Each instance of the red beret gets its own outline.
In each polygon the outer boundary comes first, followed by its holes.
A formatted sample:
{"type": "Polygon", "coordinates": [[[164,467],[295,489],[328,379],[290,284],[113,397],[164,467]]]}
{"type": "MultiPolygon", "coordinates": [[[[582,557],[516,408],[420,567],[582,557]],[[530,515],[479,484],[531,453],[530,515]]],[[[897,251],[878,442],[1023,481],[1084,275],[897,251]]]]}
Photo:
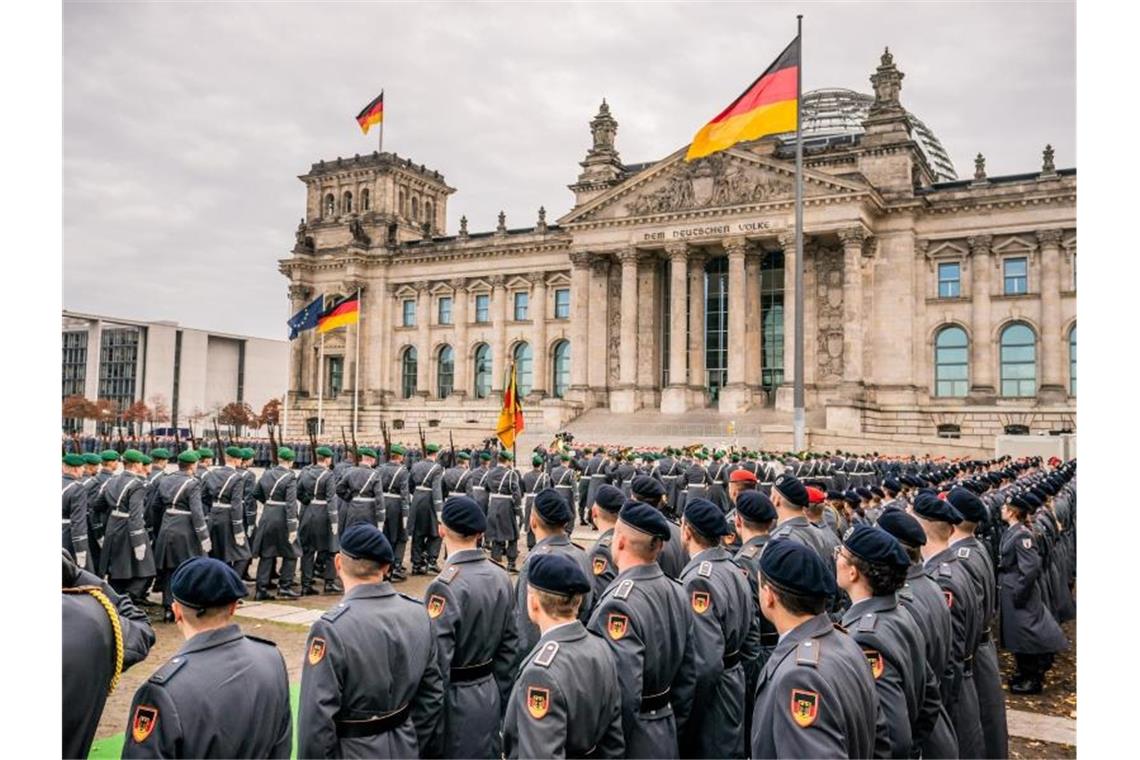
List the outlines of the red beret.
{"type": "Polygon", "coordinates": [[[730,482],[743,482],[754,483],[758,482],[756,475],[752,472],[746,469],[735,469],[730,476],[730,482]]]}
{"type": "Polygon", "coordinates": [[[813,504],[820,503],[826,500],[826,494],[819,489],[813,486],[807,486],[807,489],[809,504],[813,504]]]}

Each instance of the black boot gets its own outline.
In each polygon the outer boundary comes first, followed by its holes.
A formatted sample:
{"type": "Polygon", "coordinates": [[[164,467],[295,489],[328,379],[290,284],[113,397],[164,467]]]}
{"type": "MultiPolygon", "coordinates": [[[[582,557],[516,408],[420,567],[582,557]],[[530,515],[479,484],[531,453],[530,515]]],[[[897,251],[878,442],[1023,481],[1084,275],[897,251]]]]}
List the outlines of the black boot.
{"type": "Polygon", "coordinates": [[[342,594],[344,591],[343,587],[335,581],[326,581],[324,591],[325,595],[342,594]]]}
{"type": "Polygon", "coordinates": [[[279,591],[279,598],[295,599],[300,598],[301,594],[291,588],[284,588],[279,591]]]}
{"type": "Polygon", "coordinates": [[[268,592],[269,591],[260,590],[255,593],[254,601],[262,601],[275,600],[276,596],[268,592]]]}
{"type": "Polygon", "coordinates": [[[312,585],[303,587],[301,592],[302,596],[320,595],[319,593],[312,585]]]}
{"type": "Polygon", "coordinates": [[[163,621],[165,623],[174,623],[175,619],[171,608],[167,607],[168,608],[164,608],[163,621]]]}

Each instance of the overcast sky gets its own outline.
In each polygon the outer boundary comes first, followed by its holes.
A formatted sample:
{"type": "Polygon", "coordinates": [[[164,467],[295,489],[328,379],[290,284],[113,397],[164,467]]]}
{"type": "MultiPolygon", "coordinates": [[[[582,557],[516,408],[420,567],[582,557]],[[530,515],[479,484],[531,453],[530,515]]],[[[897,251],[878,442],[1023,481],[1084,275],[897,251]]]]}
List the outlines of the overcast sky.
{"type": "Polygon", "coordinates": [[[1075,166],[1075,11],[1072,3],[699,3],[665,4],[403,4],[259,3],[65,4],[64,20],[64,308],[132,318],[176,320],[187,326],[283,338],[288,309],[285,281],[276,262],[288,253],[305,204],[304,185],[295,178],[316,161],[375,150],[377,132],[362,136],[353,117],[382,88],[386,91],[384,147],[441,172],[457,192],[450,198],[447,231],[453,234],[463,213],[472,231],[493,229],[500,208],[512,227],[531,225],[541,204],[552,222],[570,209],[572,184],[590,141],[588,125],[604,95],[618,123],[617,148],[627,164],[661,158],[680,147],[766,67],[795,34],[795,12],[805,13],[803,88],[846,87],[865,92],[885,44],[904,73],[901,101],[939,136],[962,177],[972,176],[974,154],[983,152],[991,175],[1038,170],[1044,143],[1053,143],[1058,167],[1075,166]]]}

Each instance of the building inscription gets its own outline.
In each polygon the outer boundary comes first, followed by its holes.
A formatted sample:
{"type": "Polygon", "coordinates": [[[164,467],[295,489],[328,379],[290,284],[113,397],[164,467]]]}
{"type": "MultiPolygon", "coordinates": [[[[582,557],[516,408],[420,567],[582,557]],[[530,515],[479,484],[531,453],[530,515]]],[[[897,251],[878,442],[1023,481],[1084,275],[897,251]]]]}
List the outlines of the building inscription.
{"type": "Polygon", "coordinates": [[[768,232],[775,229],[774,223],[768,219],[763,221],[746,221],[731,223],[672,228],[641,233],[640,242],[660,242],[672,240],[681,240],[737,234],[753,234],[759,232],[768,232]]]}

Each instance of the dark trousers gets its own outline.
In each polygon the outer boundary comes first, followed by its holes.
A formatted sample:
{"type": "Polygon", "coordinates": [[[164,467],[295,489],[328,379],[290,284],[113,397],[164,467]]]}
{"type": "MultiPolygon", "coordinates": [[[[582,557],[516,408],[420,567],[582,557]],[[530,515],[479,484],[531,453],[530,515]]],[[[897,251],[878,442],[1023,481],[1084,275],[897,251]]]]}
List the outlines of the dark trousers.
{"type": "Polygon", "coordinates": [[[398,500],[391,499],[385,507],[385,516],[383,531],[393,549],[394,555],[393,570],[403,568],[403,563],[407,542],[407,532],[404,524],[403,509],[398,500]]]}
{"type": "Polygon", "coordinates": [[[491,559],[496,562],[500,562],[505,552],[509,566],[514,566],[518,556],[518,543],[517,538],[509,541],[491,541],[491,559]]]}
{"type": "Polygon", "coordinates": [[[124,579],[110,579],[109,584],[117,593],[128,595],[133,602],[138,604],[146,600],[148,589],[153,578],[149,576],[148,577],[124,579]]]}
{"type": "MultiPolygon", "coordinates": [[[[276,566],[277,557],[259,557],[256,579],[256,591],[260,593],[268,591],[267,587],[271,579],[271,575],[276,566]]],[[[281,563],[279,587],[282,591],[291,589],[294,583],[297,560],[293,558],[281,558],[281,563]]]]}
{"type": "Polygon", "coordinates": [[[331,552],[323,550],[319,551],[305,551],[300,559],[301,573],[301,590],[309,589],[313,586],[315,570],[318,559],[323,566],[321,570],[322,578],[327,586],[336,581],[335,568],[331,552]]]}
{"type": "Polygon", "coordinates": [[[1052,666],[1055,658],[1054,653],[1037,654],[1015,653],[1016,671],[1014,675],[1014,679],[1025,678],[1043,680],[1045,675],[1052,666]]]}
{"type": "Polygon", "coordinates": [[[244,560],[240,560],[230,563],[231,566],[244,580],[247,576],[249,567],[253,559],[246,559],[244,560]]]}
{"type": "Polygon", "coordinates": [[[411,562],[413,569],[421,569],[437,563],[442,542],[437,533],[433,535],[414,530],[411,547],[411,562]]]}
{"type": "Polygon", "coordinates": [[[170,611],[173,600],[172,592],[170,586],[170,578],[173,573],[172,569],[170,570],[159,570],[156,579],[156,587],[161,587],[162,597],[162,604],[165,610],[170,611]]]}

